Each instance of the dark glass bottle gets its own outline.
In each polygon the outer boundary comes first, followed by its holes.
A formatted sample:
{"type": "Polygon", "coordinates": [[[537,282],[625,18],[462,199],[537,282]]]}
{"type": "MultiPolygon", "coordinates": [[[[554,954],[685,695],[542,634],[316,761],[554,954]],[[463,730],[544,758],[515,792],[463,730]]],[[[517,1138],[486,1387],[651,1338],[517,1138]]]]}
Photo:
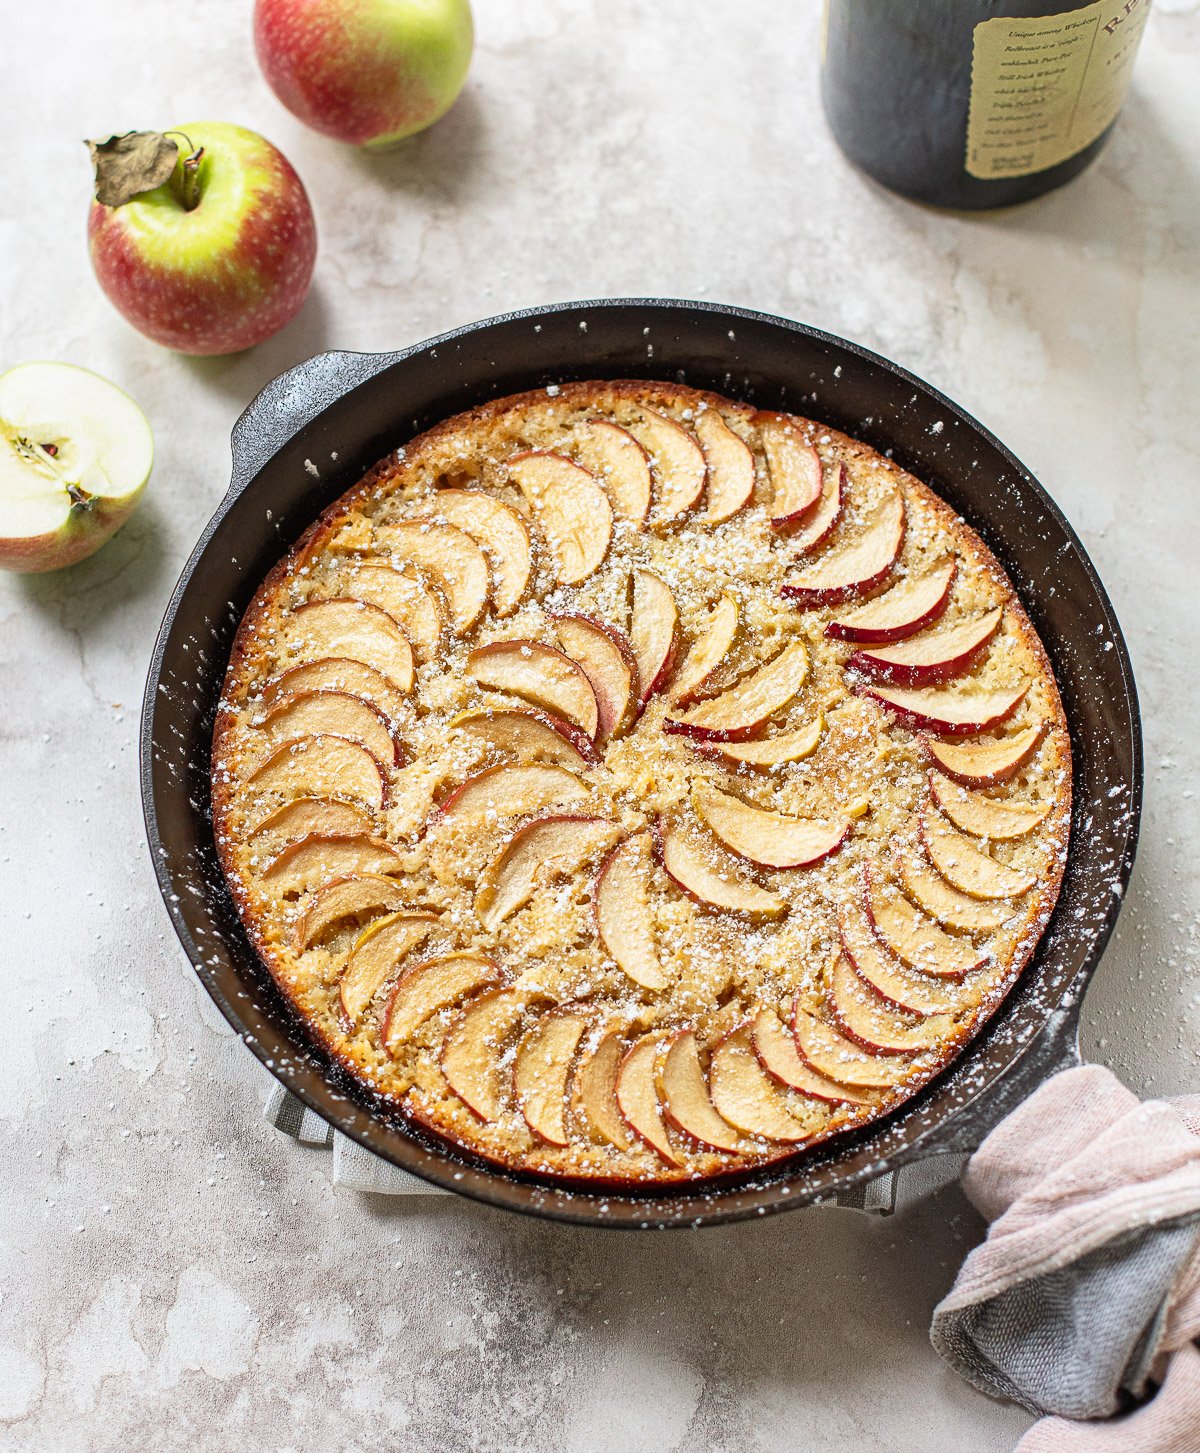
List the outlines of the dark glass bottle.
{"type": "Polygon", "coordinates": [[[1066,182],[1083,170],[1104,146],[1122,103],[1151,0],[944,0],[827,0],[822,52],[822,100],[833,134],[848,158],[887,187],[928,204],[955,209],[991,208],[1025,201],[1066,182]]]}

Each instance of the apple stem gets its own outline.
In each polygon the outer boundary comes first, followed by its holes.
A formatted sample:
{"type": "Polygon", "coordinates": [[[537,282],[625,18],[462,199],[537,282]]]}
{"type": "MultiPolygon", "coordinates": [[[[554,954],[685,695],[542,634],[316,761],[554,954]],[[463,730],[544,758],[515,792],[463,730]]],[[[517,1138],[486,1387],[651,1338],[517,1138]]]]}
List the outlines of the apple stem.
{"type": "Polygon", "coordinates": [[[181,156],[180,164],[172,174],[171,181],[172,190],[177,200],[184,210],[190,212],[198,206],[201,194],[200,189],[199,167],[205,149],[201,147],[187,155],[181,156]]]}

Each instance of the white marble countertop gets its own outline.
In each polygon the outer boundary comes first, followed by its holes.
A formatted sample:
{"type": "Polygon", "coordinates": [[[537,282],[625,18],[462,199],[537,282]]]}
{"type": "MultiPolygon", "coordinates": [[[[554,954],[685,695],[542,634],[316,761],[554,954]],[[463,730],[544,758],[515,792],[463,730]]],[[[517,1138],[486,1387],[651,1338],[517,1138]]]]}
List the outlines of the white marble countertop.
{"type": "Polygon", "coordinates": [[[575,1231],[433,1198],[391,1203],[331,1188],[325,1158],[287,1143],[260,1118],[265,1076],[199,992],[168,927],[149,868],[136,787],[137,708],[152,639],[176,573],[227,485],[229,426],[261,385],[283,368],[326,346],[383,350],[516,305],[619,294],[697,296],[778,312],[862,340],[945,389],[1004,438],[1050,488],[1092,552],[1131,643],[1147,729],[1147,803],[1139,862],[1120,926],[1084,1007],[1086,1050],[1141,1092],[1196,1089],[1199,1045],[1196,616],[1200,502],[1196,399],[1200,368],[1200,16],[1194,0],[1158,4],[1125,115],[1101,162],[1068,188],[1010,213],[964,219],[921,210],[879,190],[844,165],[823,128],[815,88],[818,7],[757,0],[660,3],[478,0],[478,52],[466,95],[443,123],[394,156],[370,159],[306,132],[277,105],[254,68],[245,0],[176,5],[64,0],[5,13],[4,205],[0,210],[0,365],[59,356],[107,373],[142,401],[158,434],[158,465],[139,516],[96,558],[60,576],[0,579],[0,916],[5,1000],[0,1067],[6,1206],[0,1233],[0,1443],[12,1450],[174,1448],[493,1450],[916,1450],[1010,1450],[1029,1420],[972,1392],[942,1367],[926,1341],[929,1313],[982,1228],[956,1187],[888,1221],[829,1210],[670,1238],[575,1231]],[[312,298],[291,328],[247,356],[199,363],[167,355],[129,330],[98,294],[82,241],[90,181],[80,137],[196,119],[235,119],[265,132],[290,155],[312,192],[323,244],[312,298]]]}

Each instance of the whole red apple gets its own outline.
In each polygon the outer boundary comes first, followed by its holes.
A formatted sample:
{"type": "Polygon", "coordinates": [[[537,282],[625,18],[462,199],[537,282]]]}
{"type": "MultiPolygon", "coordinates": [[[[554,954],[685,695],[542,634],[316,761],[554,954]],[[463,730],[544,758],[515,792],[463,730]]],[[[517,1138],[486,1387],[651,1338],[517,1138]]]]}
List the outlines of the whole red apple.
{"type": "Polygon", "coordinates": [[[96,275],[108,298],[134,327],[160,344],[183,353],[205,355],[239,352],[274,334],[296,314],[309,290],[316,254],[316,225],[304,186],[284,156],[259,134],[233,124],[204,122],[161,133],[133,133],[96,145],[98,199],[92,202],[88,225],[90,255],[96,275]]]}
{"type": "Polygon", "coordinates": [[[375,147],[387,146],[429,126],[450,108],[465,82],[473,47],[473,23],[469,0],[256,0],[254,15],[255,44],[260,64],[275,95],[295,116],[317,130],[344,142],[375,147]]]}

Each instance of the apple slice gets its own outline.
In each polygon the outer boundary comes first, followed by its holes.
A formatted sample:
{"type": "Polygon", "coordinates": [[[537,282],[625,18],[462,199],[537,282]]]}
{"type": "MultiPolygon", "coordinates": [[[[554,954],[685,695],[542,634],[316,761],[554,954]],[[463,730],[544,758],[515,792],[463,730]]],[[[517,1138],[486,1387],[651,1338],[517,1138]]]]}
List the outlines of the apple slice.
{"type": "Polygon", "coordinates": [[[439,1061],[442,1074],[451,1090],[481,1121],[490,1122],[497,1120],[504,1102],[505,1077],[501,1071],[506,1047],[525,1015],[530,1001],[525,993],[512,990],[496,990],[482,993],[466,1007],[450,1027],[443,1042],[439,1061]]]}
{"type": "Polygon", "coordinates": [[[912,1054],[935,1048],[951,1030],[951,1020],[945,1015],[909,1021],[900,1017],[892,1006],[871,990],[855,973],[844,956],[839,956],[832,970],[830,986],[830,1008],[838,1028],[844,1036],[870,1054],[912,1054]]]}
{"type": "Polygon", "coordinates": [[[883,581],[892,570],[900,556],[905,534],[905,507],[902,492],[895,490],[887,495],[876,507],[854,542],[823,556],[786,581],[781,590],[785,597],[802,608],[833,604],[864,594],[883,581]]]}
{"type": "Polygon", "coordinates": [[[576,441],[585,464],[605,487],[616,517],[637,522],[643,522],[649,513],[652,490],[651,472],[646,452],[638,441],[626,430],[607,420],[591,420],[578,432],[576,441]]]}
{"type": "Polygon", "coordinates": [[[710,407],[698,413],[693,426],[705,456],[707,471],[707,507],[704,518],[707,524],[721,523],[740,511],[752,498],[755,482],[754,457],[748,445],[729,427],[716,409],[710,407]]]}
{"type": "Polygon", "coordinates": [[[716,857],[711,851],[707,852],[684,834],[677,823],[660,820],[657,831],[658,851],[663,868],[674,883],[702,908],[738,913],[752,919],[777,919],[787,913],[787,902],[777,895],[740,876],[728,861],[716,857]]]}
{"type": "Polygon", "coordinates": [[[753,669],[722,694],[701,702],[679,717],[666,719],[663,724],[664,731],[683,734],[700,741],[738,741],[761,734],[772,716],[783,710],[801,690],[809,675],[809,658],[804,643],[796,639],[770,661],[753,669]]]}
{"type": "Polygon", "coordinates": [[[816,748],[824,731],[824,717],[819,712],[815,719],[801,728],[772,737],[737,743],[697,743],[695,747],[709,755],[719,757],[732,764],[766,768],[806,759],[816,748]]]}
{"type": "Polygon", "coordinates": [[[693,804],[698,815],[720,841],[737,855],[758,866],[777,869],[793,869],[817,864],[841,847],[850,833],[851,823],[846,818],[829,821],[793,817],[751,805],[706,783],[696,783],[692,789],[693,804]]]}
{"type": "Polygon", "coordinates": [[[596,696],[586,674],[578,664],[556,648],[529,639],[514,639],[495,642],[471,651],[467,659],[467,672],[481,686],[510,693],[569,721],[594,739],[598,728],[599,714],[596,696]]]}
{"type": "Polygon", "coordinates": [[[907,638],[938,620],[949,605],[952,586],[957,573],[957,560],[948,556],[923,573],[895,585],[883,594],[832,620],[825,626],[825,635],[857,643],[888,643],[907,638]]]}
{"type": "Polygon", "coordinates": [[[649,457],[654,484],[655,520],[662,521],[676,519],[694,507],[704,491],[707,467],[704,454],[693,436],[671,419],[652,410],[646,409],[641,412],[636,432],[649,457]]]}
{"type": "Polygon", "coordinates": [[[338,691],[359,697],[375,705],[390,721],[394,721],[404,709],[404,697],[387,677],[373,667],[349,658],[328,657],[302,663],[283,671],[264,684],[261,691],[263,706],[272,707],[283,697],[300,695],[304,692],[321,690],[338,691]]]}
{"type": "Polygon", "coordinates": [[[783,529],[796,524],[820,500],[823,484],[821,459],[814,446],[783,416],[768,416],[761,429],[762,446],[766,458],[773,491],[769,522],[777,529],[783,529]]]}
{"type": "Polygon", "coordinates": [[[1026,681],[1017,686],[992,690],[956,691],[944,688],[912,688],[866,685],[860,688],[860,694],[875,700],[897,716],[901,723],[913,729],[922,729],[945,735],[968,735],[990,730],[1012,715],[1026,695],[1030,684],[1026,681]]]}
{"type": "Polygon", "coordinates": [[[792,1029],[799,1055],[817,1073],[845,1084],[867,1089],[889,1089],[901,1083],[911,1074],[911,1061],[890,1056],[885,1059],[867,1052],[823,1021],[816,1018],[797,1002],[793,1008],[792,1029]]]}
{"type": "Polygon", "coordinates": [[[360,744],[386,766],[400,766],[403,760],[402,750],[387,720],[377,707],[364,699],[348,693],[330,690],[313,690],[279,698],[255,726],[263,735],[272,750],[285,742],[308,736],[338,736],[360,744]]]}
{"type": "Polygon", "coordinates": [[[931,869],[918,853],[906,850],[893,842],[893,857],[903,889],[917,906],[946,927],[971,933],[992,932],[1012,917],[1012,909],[1003,902],[989,903],[969,897],[951,886],[941,875],[931,869]]]}
{"type": "Polygon", "coordinates": [[[469,778],[445,798],[435,812],[432,823],[448,821],[458,823],[484,815],[490,822],[498,818],[522,815],[577,801],[587,795],[587,787],[573,772],[553,764],[508,765],[502,764],[485,769],[469,778]]]}
{"type": "Polygon", "coordinates": [[[982,968],[990,957],[967,939],[950,935],[893,889],[886,888],[867,864],[863,872],[864,905],[868,920],[883,946],[910,968],[938,977],[958,979],[982,968]]]}
{"type": "Polygon", "coordinates": [[[1027,835],[1043,822],[1050,812],[1052,804],[1047,803],[1036,806],[1018,802],[993,799],[965,789],[934,771],[930,776],[931,796],[947,819],[961,830],[974,836],[999,841],[1014,840],[1027,835]]]}
{"type": "Polygon", "coordinates": [[[472,952],[454,952],[427,959],[407,969],[397,982],[388,1002],[381,1025],[381,1040],[386,1051],[394,1056],[405,1042],[432,1016],[482,990],[498,987],[504,976],[498,964],[488,956],[472,952]]]}
{"type": "Polygon", "coordinates": [[[642,833],[626,839],[609,854],[597,875],[594,893],[596,927],[601,944],[618,966],[633,982],[646,989],[656,991],[667,987],[668,979],[661,966],[656,946],[654,924],[648,896],[652,841],[649,834],[642,833]]]}
{"type": "Polygon", "coordinates": [[[374,921],[361,932],[353,945],[339,984],[339,997],[344,1021],[353,1029],[376,995],[406,956],[424,942],[438,921],[436,915],[426,912],[402,912],[389,914],[374,921]]]}
{"type": "Polygon", "coordinates": [[[823,545],[841,518],[847,482],[847,470],[842,462],[833,462],[824,471],[821,497],[811,510],[788,536],[790,546],[798,554],[808,554],[823,545]]]}
{"type": "Polygon", "coordinates": [[[574,1076],[571,1105],[577,1119],[587,1130],[591,1139],[609,1143],[620,1150],[627,1150],[631,1142],[616,1099],[617,1076],[625,1054],[625,1043],[621,1029],[612,1029],[605,1033],[591,1054],[583,1058],[574,1076]]]}
{"type": "Polygon", "coordinates": [[[497,615],[509,615],[522,600],[527,589],[532,569],[532,546],[529,528],[523,516],[512,506],[480,490],[445,488],[437,491],[428,505],[433,518],[447,522],[465,533],[488,552],[492,569],[492,603],[497,615]]]}
{"type": "Polygon", "coordinates": [[[531,709],[489,709],[464,713],[454,718],[450,724],[484,741],[497,750],[509,752],[522,759],[547,761],[560,766],[579,769],[595,762],[597,757],[592,741],[584,732],[559,717],[531,709]]]}
{"type": "Polygon", "coordinates": [[[402,909],[405,902],[402,888],[393,877],[371,874],[332,880],[324,885],[313,897],[296,927],[293,945],[297,953],[304,952],[335,924],[345,920],[383,911],[392,912],[402,909]]]}
{"type": "Polygon", "coordinates": [[[377,528],[375,538],[376,546],[383,552],[407,561],[428,576],[439,589],[448,606],[451,627],[458,634],[465,634],[478,622],[490,600],[490,576],[487,561],[480,547],[470,535],[456,526],[422,518],[415,518],[377,528]]]}
{"type": "Polygon", "coordinates": [[[638,666],[631,647],[621,632],[606,623],[581,615],[552,615],[555,631],[563,650],[583,671],[592,686],[598,711],[597,741],[603,743],[625,726],[631,716],[636,697],[638,666]]]}
{"type": "Polygon", "coordinates": [[[851,655],[845,666],[881,680],[907,686],[915,686],[943,680],[965,672],[993,637],[1001,622],[1003,607],[997,607],[976,618],[962,621],[939,631],[913,636],[897,644],[867,647],[851,655]]]}
{"type": "Polygon", "coordinates": [[[720,1151],[736,1151],[739,1145],[740,1135],[716,1112],[709,1094],[695,1034],[692,1030],[682,1030],[668,1038],[667,1047],[656,1066],[656,1086],[664,1117],[671,1126],[704,1147],[720,1151]]]}
{"type": "Polygon", "coordinates": [[[383,841],[366,835],[340,836],[311,834],[283,848],[262,870],[261,877],[284,896],[306,891],[322,883],[346,876],[368,874],[394,874],[401,870],[402,858],[383,841]]]}
{"type": "Polygon", "coordinates": [[[667,1163],[677,1167],[684,1163],[672,1145],[661,1117],[656,1082],[656,1066],[666,1038],[663,1034],[650,1033],[638,1039],[625,1055],[618,1070],[616,1085],[616,1100],[626,1125],[667,1163]]]}
{"type": "Polygon", "coordinates": [[[438,658],[446,622],[440,597],[425,581],[413,565],[402,563],[401,568],[375,562],[373,556],[349,565],[340,589],[342,595],[380,608],[395,620],[411,643],[417,659],[425,663],[438,658]]]}
{"type": "Polygon", "coordinates": [[[475,903],[476,913],[484,927],[493,933],[504,920],[528,903],[538,885],[576,873],[586,861],[610,846],[619,829],[615,823],[597,817],[555,815],[536,819],[519,828],[485,873],[475,903]]]}
{"type": "Polygon", "coordinates": [[[258,791],[288,798],[315,796],[358,801],[374,812],[381,811],[388,797],[387,778],[383,765],[363,747],[337,736],[315,736],[286,742],[255,767],[248,780],[258,791]]]}
{"type": "Polygon", "coordinates": [[[820,1122],[803,1101],[790,1101],[786,1090],[780,1088],[766,1073],[755,1054],[749,1024],[744,1022],[716,1043],[711,1052],[708,1083],[712,1102],[721,1118],[744,1134],[758,1139],[790,1144],[802,1143],[815,1132],[820,1122]]]}
{"type": "Polygon", "coordinates": [[[404,696],[411,692],[413,681],[413,653],[408,639],[392,617],[376,606],[352,599],[338,598],[305,602],[283,619],[280,634],[280,644],[300,659],[309,662],[332,657],[346,657],[359,661],[380,673],[404,696]]]}
{"type": "Polygon", "coordinates": [[[985,740],[967,743],[947,742],[930,736],[923,740],[923,745],[930,758],[946,775],[964,786],[982,788],[1000,784],[1013,776],[1029,761],[1045,734],[1048,724],[1044,719],[1022,730],[998,740],[985,740]]]}
{"type": "Polygon", "coordinates": [[[900,1009],[916,1015],[927,1016],[952,1012],[959,1006],[959,995],[952,981],[935,979],[908,969],[881,945],[866,919],[863,908],[856,904],[845,904],[839,915],[839,929],[843,952],[860,978],[880,996],[900,1009]]]}
{"type": "Polygon", "coordinates": [[[639,569],[634,571],[631,580],[632,598],[630,624],[630,641],[637,667],[639,702],[643,707],[650,696],[664,687],[671,676],[677,656],[679,639],[679,620],[677,608],[671,591],[659,577],[651,572],[639,569]]]}
{"type": "Polygon", "coordinates": [[[374,831],[371,819],[361,808],[353,804],[314,797],[302,797],[289,802],[273,811],[252,829],[251,838],[269,834],[291,841],[312,834],[327,836],[342,836],[369,835],[374,831]]]}
{"type": "Polygon", "coordinates": [[[705,690],[729,653],[737,634],[739,619],[739,603],[735,596],[725,591],[721,596],[684,659],[672,688],[672,700],[679,705],[686,705],[705,690]]]}
{"type": "Polygon", "coordinates": [[[508,472],[529,503],[555,557],[559,583],[566,585],[579,584],[594,572],[606,557],[612,534],[612,509],[607,495],[590,472],[560,454],[532,450],[509,459],[508,472]]]}
{"type": "Polygon", "coordinates": [[[575,1054],[590,1020],[586,1014],[573,1010],[558,1010],[545,1015],[524,1035],[517,1049],[513,1070],[513,1082],[516,1101],[530,1130],[546,1144],[566,1147],[570,1139],[567,1124],[567,1084],[575,1054]]]}
{"type": "Polygon", "coordinates": [[[868,1093],[856,1091],[816,1073],[797,1053],[793,1036],[783,1027],[773,1010],[761,1009],[752,1021],[751,1036],[754,1049],[762,1066],[773,1079],[790,1089],[827,1103],[864,1105],[872,1103],[873,1097],[868,1093]]]}
{"type": "Polygon", "coordinates": [[[927,810],[922,814],[921,827],[922,840],[931,863],[951,885],[971,897],[990,901],[1022,895],[1034,887],[1038,881],[1036,873],[1020,871],[1000,862],[978,848],[970,839],[959,832],[935,812],[927,810]]]}

